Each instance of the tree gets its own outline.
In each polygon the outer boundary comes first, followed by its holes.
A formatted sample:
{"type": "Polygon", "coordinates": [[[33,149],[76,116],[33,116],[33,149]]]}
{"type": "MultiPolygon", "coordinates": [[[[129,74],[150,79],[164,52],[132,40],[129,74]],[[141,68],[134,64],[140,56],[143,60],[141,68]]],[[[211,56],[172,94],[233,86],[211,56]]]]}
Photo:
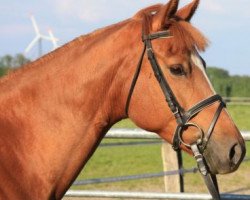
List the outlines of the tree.
{"type": "Polygon", "coordinates": [[[13,67],[19,67],[25,64],[30,62],[31,61],[22,54],[18,54],[14,57],[13,62],[13,67]]]}
{"type": "Polygon", "coordinates": [[[13,57],[10,55],[6,55],[0,58],[0,67],[2,68],[3,67],[7,68],[12,67],[13,63],[13,57]]]}
{"type": "Polygon", "coordinates": [[[248,76],[230,76],[229,72],[223,69],[218,68],[214,67],[209,67],[207,70],[208,75],[213,85],[216,92],[225,97],[230,97],[234,96],[235,97],[250,97],[250,77],[248,76]]]}
{"type": "Polygon", "coordinates": [[[0,65],[1,69],[2,67],[9,68],[14,68],[19,67],[31,61],[22,54],[16,54],[15,56],[7,55],[6,55],[2,57],[0,57],[0,65]]]}
{"type": "Polygon", "coordinates": [[[18,54],[14,56],[8,55],[7,55],[0,57],[0,76],[1,76],[5,75],[12,67],[12,69],[15,68],[19,67],[31,61],[22,54],[18,54]]]}
{"type": "Polygon", "coordinates": [[[8,68],[2,67],[0,67],[0,77],[4,75],[8,72],[8,68]]]}

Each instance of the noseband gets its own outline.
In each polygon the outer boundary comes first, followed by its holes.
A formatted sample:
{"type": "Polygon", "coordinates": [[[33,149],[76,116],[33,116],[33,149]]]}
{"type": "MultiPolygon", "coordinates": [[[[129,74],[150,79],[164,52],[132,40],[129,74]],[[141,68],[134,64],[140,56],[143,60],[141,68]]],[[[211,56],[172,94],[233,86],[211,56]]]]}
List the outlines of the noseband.
{"type": "Polygon", "coordinates": [[[127,100],[126,105],[126,113],[128,117],[129,107],[132,95],[138,78],[140,73],[144,56],[146,52],[155,76],[158,81],[167,103],[171,111],[175,117],[177,123],[177,127],[174,134],[173,139],[173,149],[179,152],[181,144],[192,150],[195,158],[197,162],[198,167],[200,171],[203,176],[207,186],[211,194],[215,200],[219,200],[220,198],[216,178],[216,176],[211,174],[204,158],[203,153],[206,148],[210,138],[212,134],[218,119],[222,110],[226,106],[223,101],[221,96],[217,94],[210,97],[200,102],[187,111],[182,108],[178,102],[159,65],[155,56],[152,45],[151,41],[156,39],[163,38],[168,38],[172,36],[169,30],[146,35],[143,32],[142,39],[144,44],[144,48],[141,55],[134,77],[132,81],[127,100]],[[189,121],[193,118],[206,108],[212,105],[217,102],[219,102],[219,105],[215,113],[208,130],[206,134],[200,126],[189,121]],[[182,136],[185,130],[190,127],[193,127],[197,129],[200,135],[196,142],[191,144],[184,143],[182,136]]]}

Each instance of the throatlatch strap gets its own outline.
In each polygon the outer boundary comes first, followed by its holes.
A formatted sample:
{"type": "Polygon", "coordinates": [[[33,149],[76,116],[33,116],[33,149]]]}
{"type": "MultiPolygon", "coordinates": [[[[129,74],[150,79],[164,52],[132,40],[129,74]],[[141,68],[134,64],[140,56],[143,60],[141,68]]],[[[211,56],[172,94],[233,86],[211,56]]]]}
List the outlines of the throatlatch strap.
{"type": "Polygon", "coordinates": [[[143,60],[145,53],[146,49],[146,45],[144,43],[144,48],[139,61],[137,66],[135,74],[131,83],[131,85],[128,96],[127,100],[126,105],[125,111],[127,116],[128,116],[129,107],[131,99],[136,83],[138,79],[138,75],[139,76],[142,65],[143,60]]]}

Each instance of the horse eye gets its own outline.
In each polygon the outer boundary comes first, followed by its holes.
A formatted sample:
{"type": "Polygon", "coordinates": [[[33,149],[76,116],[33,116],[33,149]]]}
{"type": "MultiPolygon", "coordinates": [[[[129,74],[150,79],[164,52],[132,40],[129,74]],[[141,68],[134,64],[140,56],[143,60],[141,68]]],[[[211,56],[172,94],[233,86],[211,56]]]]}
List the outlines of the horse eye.
{"type": "Polygon", "coordinates": [[[186,74],[184,70],[182,65],[181,64],[178,64],[170,66],[170,70],[171,74],[175,75],[176,76],[182,76],[186,74]]]}

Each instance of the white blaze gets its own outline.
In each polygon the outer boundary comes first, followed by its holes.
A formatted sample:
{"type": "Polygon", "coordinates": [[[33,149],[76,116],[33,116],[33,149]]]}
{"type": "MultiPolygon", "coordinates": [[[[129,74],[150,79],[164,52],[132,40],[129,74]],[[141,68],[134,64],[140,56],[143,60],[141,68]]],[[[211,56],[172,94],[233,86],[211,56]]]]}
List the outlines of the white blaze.
{"type": "Polygon", "coordinates": [[[191,59],[194,64],[202,71],[204,76],[209,84],[210,88],[213,92],[214,94],[216,93],[207,75],[205,70],[205,66],[203,66],[203,63],[201,59],[197,54],[198,53],[192,53],[191,55],[191,59]]]}

